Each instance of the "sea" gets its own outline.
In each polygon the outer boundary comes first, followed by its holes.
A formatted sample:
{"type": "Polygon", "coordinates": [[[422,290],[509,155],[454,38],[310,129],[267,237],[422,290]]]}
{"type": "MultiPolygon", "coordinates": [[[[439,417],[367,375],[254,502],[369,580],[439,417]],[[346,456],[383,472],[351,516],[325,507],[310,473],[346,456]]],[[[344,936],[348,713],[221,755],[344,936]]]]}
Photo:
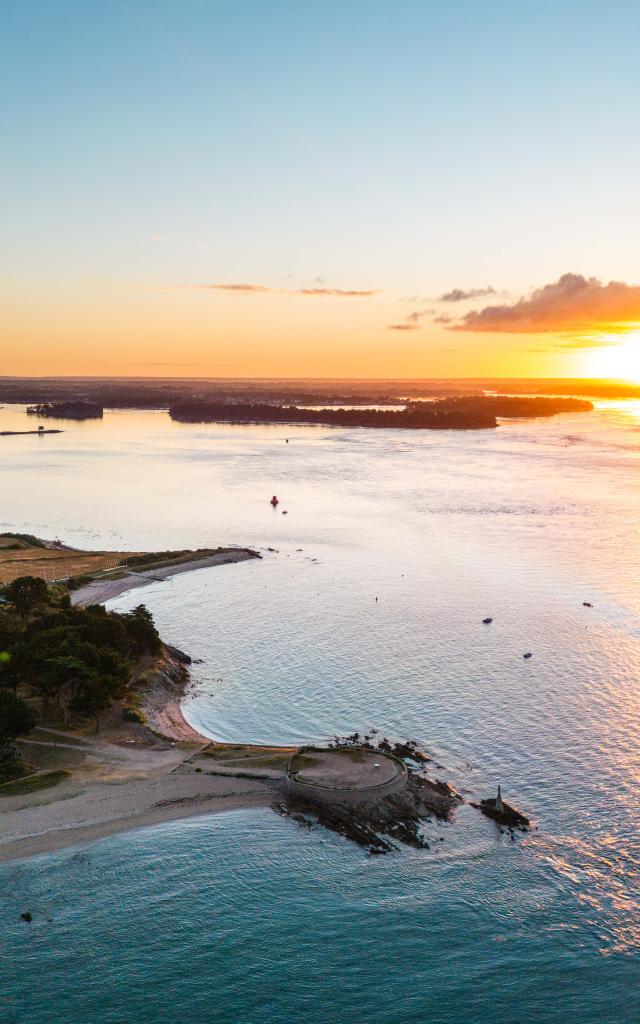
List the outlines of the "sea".
{"type": "MultiPolygon", "coordinates": [[[[177,424],[160,411],[106,411],[103,421],[51,423],[60,434],[0,437],[0,529],[28,532],[87,549],[162,550],[234,544],[256,548],[262,559],[187,573],[122,595],[109,606],[123,611],[145,602],[164,637],[195,659],[184,714],[197,730],[217,739],[271,743],[316,741],[355,730],[414,740],[433,757],[432,773],[456,786],[469,801],[501,793],[535,822],[531,834],[512,840],[467,804],[450,824],[425,824],[428,851],[406,849],[376,857],[322,828],[307,830],[265,808],[226,812],[160,825],[0,867],[0,1023],[5,1024],[249,1024],[375,1022],[382,1024],[639,1024],[640,1011],[640,402],[599,400],[592,412],[502,422],[490,431],[416,431],[287,426],[177,424]],[[27,908],[35,917],[29,926],[19,916],[27,908]]],[[[28,428],[23,406],[0,408],[0,430],[28,428]]]]}

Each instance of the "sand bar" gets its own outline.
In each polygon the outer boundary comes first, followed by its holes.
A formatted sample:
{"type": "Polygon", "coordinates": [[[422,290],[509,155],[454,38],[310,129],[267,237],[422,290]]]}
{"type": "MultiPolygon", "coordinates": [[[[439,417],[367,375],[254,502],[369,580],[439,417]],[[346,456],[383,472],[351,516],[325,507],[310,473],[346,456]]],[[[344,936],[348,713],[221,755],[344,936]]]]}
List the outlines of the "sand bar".
{"type": "Polygon", "coordinates": [[[258,557],[256,553],[248,549],[239,548],[225,550],[205,557],[142,571],[127,570],[125,574],[112,578],[104,576],[72,592],[71,597],[72,604],[83,606],[105,602],[133,589],[145,586],[155,581],[164,580],[178,574],[208,567],[240,562],[258,557]]]}

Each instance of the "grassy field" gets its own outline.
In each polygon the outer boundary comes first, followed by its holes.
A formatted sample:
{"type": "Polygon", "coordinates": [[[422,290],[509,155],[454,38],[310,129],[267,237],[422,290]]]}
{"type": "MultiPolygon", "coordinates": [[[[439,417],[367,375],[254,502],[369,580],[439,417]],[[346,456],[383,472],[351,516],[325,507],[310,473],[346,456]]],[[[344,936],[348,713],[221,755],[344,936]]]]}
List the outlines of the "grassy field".
{"type": "Polygon", "coordinates": [[[0,536],[0,583],[8,583],[20,576],[29,575],[43,578],[47,581],[51,581],[113,568],[127,558],[130,553],[122,552],[87,552],[64,548],[55,548],[41,547],[12,537],[0,536]]]}
{"type": "Polygon", "coordinates": [[[107,570],[117,575],[116,571],[120,566],[122,575],[129,570],[139,572],[151,569],[158,569],[180,564],[224,552],[225,548],[150,552],[118,552],[108,551],[90,552],[55,546],[47,546],[36,538],[32,538],[33,542],[14,536],[0,535],[0,584],[5,584],[20,576],[30,575],[42,578],[49,582],[101,573],[107,570]]]}

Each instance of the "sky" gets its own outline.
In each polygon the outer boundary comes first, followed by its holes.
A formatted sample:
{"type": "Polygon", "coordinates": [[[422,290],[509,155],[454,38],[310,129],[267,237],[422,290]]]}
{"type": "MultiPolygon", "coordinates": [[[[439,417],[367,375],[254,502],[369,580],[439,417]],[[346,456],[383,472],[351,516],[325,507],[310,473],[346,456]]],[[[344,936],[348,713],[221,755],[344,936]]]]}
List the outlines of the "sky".
{"type": "Polygon", "coordinates": [[[368,377],[589,376],[640,378],[640,132],[640,6],[635,2],[472,0],[322,0],[0,0],[1,262],[0,375],[44,375],[368,377]]]}

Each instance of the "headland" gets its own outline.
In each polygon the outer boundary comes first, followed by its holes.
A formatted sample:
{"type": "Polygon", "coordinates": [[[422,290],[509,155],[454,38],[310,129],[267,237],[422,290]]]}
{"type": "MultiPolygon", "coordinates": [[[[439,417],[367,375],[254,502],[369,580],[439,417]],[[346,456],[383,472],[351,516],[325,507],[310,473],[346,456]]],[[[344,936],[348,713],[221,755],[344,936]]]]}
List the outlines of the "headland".
{"type": "MultiPolygon", "coordinates": [[[[186,551],[160,565],[156,554],[153,567],[111,577],[101,568],[74,590],[60,582],[48,587],[40,578],[21,590],[25,576],[13,576],[1,611],[6,635],[15,637],[12,650],[4,651],[1,668],[15,697],[3,698],[9,710],[26,716],[24,728],[16,728],[14,746],[4,747],[3,779],[0,783],[0,862],[48,852],[161,822],[242,807],[269,806],[306,827],[323,826],[375,853],[386,853],[404,843],[421,849],[430,847],[421,827],[425,819],[451,820],[463,799],[448,783],[427,774],[431,758],[412,741],[390,741],[372,729],[368,734],[337,737],[319,746],[220,743],[198,733],[185,719],[182,706],[190,681],[188,655],[160,641],[149,613],[142,606],[127,614],[107,612],[99,603],[134,587],[184,571],[258,556],[248,549],[219,549],[195,559],[186,551]]],[[[71,560],[87,555],[61,545],[51,548],[36,537],[12,534],[4,553],[64,551],[71,560]]]]}

